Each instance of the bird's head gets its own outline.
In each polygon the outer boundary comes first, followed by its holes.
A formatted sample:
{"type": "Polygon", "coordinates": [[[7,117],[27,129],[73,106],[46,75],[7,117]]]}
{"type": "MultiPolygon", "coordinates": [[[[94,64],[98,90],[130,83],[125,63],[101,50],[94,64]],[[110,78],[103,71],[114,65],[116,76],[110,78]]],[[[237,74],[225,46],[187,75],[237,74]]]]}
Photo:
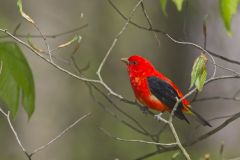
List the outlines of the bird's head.
{"type": "Polygon", "coordinates": [[[121,58],[121,61],[125,63],[127,65],[129,73],[130,72],[134,72],[140,74],[146,72],[150,72],[154,70],[154,66],[146,59],[142,57],[137,55],[132,55],[134,56],[131,56],[127,58],[121,58]]]}

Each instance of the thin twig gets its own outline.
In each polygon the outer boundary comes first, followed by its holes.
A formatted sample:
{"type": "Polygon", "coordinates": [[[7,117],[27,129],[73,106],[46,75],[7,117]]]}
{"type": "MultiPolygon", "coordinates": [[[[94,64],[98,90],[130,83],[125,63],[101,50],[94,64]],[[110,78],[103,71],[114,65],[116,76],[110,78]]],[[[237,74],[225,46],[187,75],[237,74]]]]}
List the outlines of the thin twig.
{"type": "MultiPolygon", "coordinates": [[[[112,116],[130,128],[139,133],[145,135],[150,135],[150,133],[134,118],[122,109],[115,104],[110,98],[108,95],[107,95],[100,89],[94,84],[90,82],[85,82],[89,90],[91,96],[96,103],[103,109],[112,116]],[[113,107],[127,118],[129,119],[136,124],[137,127],[136,127],[124,120],[119,118],[119,116],[115,113],[111,111],[108,107],[104,107],[106,106],[98,100],[96,98],[93,94],[93,92],[92,88],[94,89],[104,97],[113,107]]],[[[83,75],[82,73],[82,69],[79,68],[73,55],[71,57],[72,63],[74,67],[79,75],[83,75]]]]}
{"type": "Polygon", "coordinates": [[[31,153],[29,154],[32,156],[37,153],[41,151],[47,147],[51,144],[58,140],[60,138],[65,134],[72,128],[82,120],[89,116],[90,115],[92,114],[90,113],[88,113],[78,119],[73,123],[70,125],[59,134],[56,136],[51,140],[47,143],[41,146],[36,149],[31,153]]]}
{"type": "Polygon", "coordinates": [[[13,32],[14,36],[15,34],[16,36],[17,32],[21,26],[21,23],[18,23],[18,24],[15,28],[13,32]]]}
{"type": "Polygon", "coordinates": [[[5,112],[4,111],[0,106],[0,111],[3,115],[7,117],[9,115],[5,112]]]}
{"type": "MultiPolygon", "coordinates": [[[[69,34],[76,32],[87,27],[88,25],[89,24],[85,24],[83,25],[70,30],[62,32],[55,34],[44,34],[44,37],[49,38],[55,38],[63,36],[69,34]]],[[[42,35],[28,34],[17,34],[14,32],[13,31],[13,35],[20,38],[30,38],[28,37],[35,38],[42,38],[42,35]]],[[[6,35],[1,35],[0,38],[7,38],[10,36],[6,35]]]]}
{"type": "MultiPolygon", "coordinates": [[[[98,80],[89,79],[82,77],[78,76],[64,69],[56,64],[51,62],[43,56],[36,51],[30,46],[29,45],[18,38],[14,36],[6,30],[0,29],[1,32],[3,32],[7,34],[14,39],[25,46],[31,50],[39,56],[46,61],[51,64],[58,69],[74,77],[79,79],[80,80],[87,82],[97,83],[98,84],[103,84],[98,80]]],[[[240,78],[240,76],[235,74],[235,75],[220,76],[218,77],[212,78],[208,80],[207,80],[205,84],[207,84],[213,81],[224,79],[239,78],[240,78]]],[[[186,98],[196,91],[196,88],[192,90],[187,94],[182,98],[186,98]]],[[[175,148],[173,147],[170,150],[175,148]]]]}
{"type": "MultiPolygon", "coordinates": [[[[235,114],[231,117],[226,120],[221,124],[215,128],[208,132],[199,136],[193,140],[188,142],[184,142],[183,145],[184,147],[188,147],[193,145],[199,142],[200,142],[205,139],[216,133],[225,127],[229,124],[236,120],[236,119],[240,118],[240,112],[239,112],[235,114]]],[[[160,153],[166,152],[178,149],[175,147],[169,147],[164,149],[160,151],[158,152],[160,153]]]]}
{"type": "MultiPolygon", "coordinates": [[[[146,10],[143,1],[141,4],[142,10],[144,14],[144,15],[146,18],[149,25],[149,28],[152,28],[153,26],[149,16],[148,15],[147,11],[146,10]]],[[[159,47],[160,45],[160,40],[157,33],[155,32],[153,32],[154,38],[155,38],[158,45],[159,47]]]]}
{"type": "MultiPolygon", "coordinates": [[[[227,62],[231,62],[229,63],[240,65],[240,61],[235,60],[225,57],[214,52],[209,50],[206,50],[202,47],[198,45],[191,42],[185,42],[183,43],[180,41],[175,40],[174,38],[167,33],[161,30],[153,28],[148,28],[144,26],[138,24],[132,21],[129,21],[129,23],[138,28],[146,31],[152,32],[156,32],[162,34],[168,38],[172,41],[179,44],[189,45],[194,46],[194,47],[199,49],[206,53],[208,53],[214,56],[227,62]]],[[[109,3],[112,7],[123,19],[127,20],[127,17],[115,6],[111,0],[108,0],[109,3]]]]}
{"type": "Polygon", "coordinates": [[[180,140],[176,131],[175,127],[174,127],[172,122],[174,114],[177,109],[177,108],[184,98],[178,99],[176,96],[177,101],[174,107],[173,108],[173,109],[169,117],[169,123],[168,123],[172,133],[176,141],[176,143],[179,148],[180,149],[187,160],[191,160],[190,156],[186,150],[183,146],[180,140]]]}
{"type": "Polygon", "coordinates": [[[21,44],[29,49],[42,59],[50,64],[61,71],[68,74],[69,75],[80,80],[85,81],[96,83],[100,84],[100,81],[98,80],[85,78],[85,77],[78,76],[67,70],[61,67],[55,63],[50,61],[50,60],[46,58],[41,54],[33,48],[28,44],[20,39],[13,35],[9,32],[7,30],[1,29],[0,28],[0,32],[6,33],[8,35],[12,38],[16,40],[17,42],[21,43],[21,44]]]}
{"type": "Polygon", "coordinates": [[[9,125],[12,131],[13,132],[16,139],[20,147],[24,153],[27,153],[25,148],[23,146],[21,141],[20,140],[18,135],[13,126],[10,117],[11,119],[10,115],[10,111],[9,110],[6,117],[9,125]]]}
{"type": "Polygon", "coordinates": [[[189,145],[187,146],[192,145],[207,138],[217,132],[222,129],[230,123],[239,118],[240,116],[240,112],[239,112],[235,114],[231,117],[225,121],[220,125],[214,129],[206,133],[201,136],[200,136],[196,139],[186,144],[189,145]]]}
{"type": "Polygon", "coordinates": [[[113,135],[109,132],[103,128],[101,127],[98,128],[103,132],[103,133],[112,138],[119,141],[129,142],[133,142],[147,144],[152,144],[162,146],[175,146],[178,144],[176,143],[164,143],[152,142],[143,140],[129,139],[125,139],[118,137],[117,137],[113,135]]]}
{"type": "Polygon", "coordinates": [[[104,65],[108,57],[115,46],[118,40],[125,30],[126,30],[129,23],[135,12],[138,7],[143,1],[144,0],[139,0],[137,4],[134,7],[131,12],[129,17],[128,17],[126,22],[120,31],[116,36],[107,52],[100,64],[98,68],[96,73],[98,76],[100,81],[105,88],[107,88],[107,89],[110,93],[110,94],[115,96],[119,98],[119,99],[123,99],[123,97],[118,94],[114,93],[110,87],[109,89],[109,86],[105,83],[104,82],[101,75],[102,68],[104,65]]]}
{"type": "Polygon", "coordinates": [[[206,101],[215,100],[227,100],[240,101],[240,98],[238,97],[230,97],[216,96],[212,96],[214,97],[209,97],[199,98],[194,101],[193,102],[193,103],[198,102],[206,101]]]}

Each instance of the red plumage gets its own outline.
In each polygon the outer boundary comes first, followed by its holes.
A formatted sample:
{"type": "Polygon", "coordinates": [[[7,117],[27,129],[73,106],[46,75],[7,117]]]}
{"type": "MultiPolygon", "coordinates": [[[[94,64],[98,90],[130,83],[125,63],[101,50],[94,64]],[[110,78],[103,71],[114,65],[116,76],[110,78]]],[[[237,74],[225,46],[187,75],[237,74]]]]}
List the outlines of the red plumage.
{"type": "MultiPolygon", "coordinates": [[[[127,64],[128,72],[130,80],[131,85],[137,100],[147,107],[161,112],[170,111],[172,110],[176,101],[176,97],[180,100],[183,96],[182,92],[178,88],[173,82],[161,73],[157,71],[154,67],[149,61],[142,57],[137,55],[126,58],[120,59],[127,64]]],[[[211,126],[210,124],[194,111],[192,110],[189,102],[187,99],[183,99],[181,104],[178,108],[177,116],[181,119],[185,119],[188,123],[188,121],[183,114],[182,111],[193,113],[202,121],[202,124],[211,126]]]]}

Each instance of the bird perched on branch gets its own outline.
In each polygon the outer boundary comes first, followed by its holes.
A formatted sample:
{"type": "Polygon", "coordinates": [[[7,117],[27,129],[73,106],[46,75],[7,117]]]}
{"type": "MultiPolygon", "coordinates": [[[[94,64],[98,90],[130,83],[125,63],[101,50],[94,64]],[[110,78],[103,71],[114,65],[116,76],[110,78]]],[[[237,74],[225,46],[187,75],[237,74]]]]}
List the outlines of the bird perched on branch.
{"type": "MultiPolygon", "coordinates": [[[[173,82],[161,73],[157,71],[151,63],[146,59],[142,57],[137,55],[133,55],[128,58],[123,58],[121,59],[127,66],[129,76],[131,85],[137,99],[141,103],[147,107],[161,112],[155,117],[160,118],[161,114],[166,111],[171,112],[178,100],[182,98],[183,96],[182,92],[178,88],[173,82]]],[[[203,117],[194,111],[190,105],[189,101],[187,99],[183,99],[179,104],[174,114],[180,119],[185,120],[188,124],[189,122],[183,113],[184,112],[189,113],[195,116],[203,126],[211,126],[203,117]]]]}

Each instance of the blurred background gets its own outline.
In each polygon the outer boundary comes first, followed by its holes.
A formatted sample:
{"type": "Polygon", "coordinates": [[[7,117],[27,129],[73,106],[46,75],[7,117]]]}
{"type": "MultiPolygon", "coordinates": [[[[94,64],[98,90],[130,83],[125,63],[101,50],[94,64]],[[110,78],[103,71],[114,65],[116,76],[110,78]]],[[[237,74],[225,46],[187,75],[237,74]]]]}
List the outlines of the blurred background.
{"type": "MultiPolygon", "coordinates": [[[[151,140],[130,129],[114,118],[93,101],[85,84],[54,68],[21,45],[33,72],[36,88],[36,109],[31,119],[27,119],[25,112],[21,108],[13,123],[26,149],[30,151],[41,145],[46,143],[78,118],[91,111],[91,116],[81,122],[62,138],[34,156],[33,160],[64,160],[68,159],[75,160],[89,160],[94,159],[115,160],[119,159],[124,160],[135,159],[155,150],[155,146],[143,144],[122,142],[114,140],[101,132],[97,127],[103,127],[114,135],[122,138],[151,140]]],[[[71,0],[67,1],[51,0],[52,1],[43,0],[39,1],[23,1],[24,11],[34,19],[41,30],[45,34],[54,34],[64,32],[88,23],[88,27],[76,32],[83,37],[80,48],[75,56],[79,68],[84,67],[89,63],[91,67],[83,73],[90,78],[97,78],[95,73],[101,61],[105,55],[115,37],[125,22],[109,4],[107,0],[71,0]]],[[[113,90],[129,99],[134,100],[134,96],[129,83],[126,67],[119,60],[123,57],[127,57],[133,54],[139,54],[152,61],[155,67],[175,82],[184,93],[188,91],[192,66],[195,58],[199,55],[200,51],[188,46],[177,45],[162,35],[159,35],[160,45],[156,40],[153,33],[139,29],[130,24],[117,43],[102,70],[103,79],[113,90]]],[[[185,4],[182,12],[178,12],[173,3],[168,3],[167,10],[168,15],[164,16],[161,11],[159,1],[149,0],[144,3],[155,28],[163,30],[179,40],[193,42],[203,46],[202,24],[205,16],[208,15],[207,24],[208,33],[207,44],[208,49],[222,55],[236,60],[240,59],[239,49],[240,32],[238,28],[240,20],[239,13],[234,17],[232,25],[233,37],[229,38],[226,33],[224,26],[220,17],[217,0],[209,1],[189,0],[187,10],[185,4]]],[[[239,148],[240,132],[239,127],[240,119],[235,121],[212,136],[187,149],[194,159],[201,159],[206,153],[210,153],[212,159],[219,159],[219,151],[221,143],[225,144],[224,156],[230,158],[240,156],[239,148]]],[[[39,34],[32,25],[27,22],[19,15],[15,1],[0,0],[0,28],[7,29],[12,32],[20,22],[19,34],[39,34]]],[[[25,156],[21,151],[4,117],[0,115],[0,160],[25,160],[25,156]]],[[[239,111],[239,103],[235,101],[217,100],[195,103],[191,106],[207,119],[219,116],[231,114],[239,111]]],[[[239,80],[225,80],[209,84],[198,97],[219,96],[233,96],[235,92],[239,90],[239,80]]],[[[153,133],[158,132],[161,127],[151,116],[144,115],[137,107],[123,103],[111,97],[114,102],[121,108],[139,121],[148,131],[153,133]]],[[[174,123],[182,141],[188,141],[210,130],[208,127],[200,127],[196,129],[197,122],[190,117],[191,125],[176,119],[174,123]]],[[[73,72],[73,68],[68,62],[75,46],[70,46],[55,53],[55,62],[73,72]]],[[[121,0],[113,0],[114,3],[127,17],[137,1],[121,0]]],[[[71,39],[76,33],[46,40],[53,48],[71,39]]],[[[147,27],[147,22],[140,7],[136,12],[133,21],[147,27]]],[[[102,96],[94,92],[95,97],[107,108],[123,118],[121,114],[114,109],[102,96]]],[[[177,151],[173,151],[151,157],[148,160],[163,159],[169,159],[177,151]]],[[[160,142],[172,142],[171,132],[167,129],[160,137],[160,142]]],[[[239,70],[239,66],[227,63],[216,58],[217,63],[233,69],[239,70]]],[[[42,39],[32,39],[40,47],[45,47],[42,39]]],[[[219,125],[224,119],[212,122],[213,127],[219,125]]],[[[218,70],[217,75],[226,74],[223,70],[218,70]]],[[[212,72],[213,66],[209,64],[209,76],[212,72]]],[[[177,159],[184,159],[180,155],[177,159]]]]}

